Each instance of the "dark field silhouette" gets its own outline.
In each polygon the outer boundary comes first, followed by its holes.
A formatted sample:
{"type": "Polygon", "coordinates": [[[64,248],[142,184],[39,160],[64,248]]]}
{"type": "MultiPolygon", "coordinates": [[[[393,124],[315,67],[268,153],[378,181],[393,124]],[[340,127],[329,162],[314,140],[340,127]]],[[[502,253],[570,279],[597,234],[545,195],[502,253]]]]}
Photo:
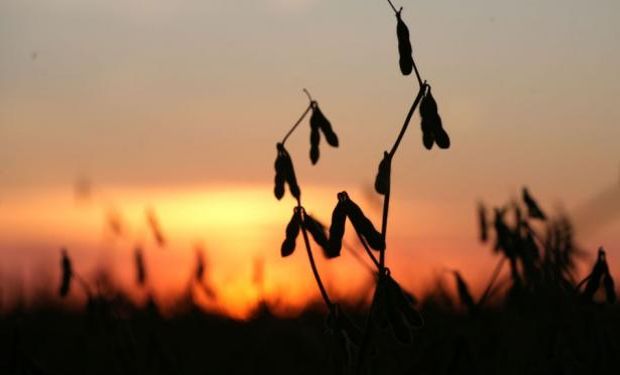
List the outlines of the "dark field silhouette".
{"type": "MultiPolygon", "coordinates": [[[[267,304],[260,305],[250,320],[242,322],[204,312],[186,296],[174,306],[176,312],[170,316],[160,314],[155,300],[139,307],[118,291],[108,290],[105,295],[93,296],[82,310],[68,309],[58,297],[41,296],[36,306],[28,310],[15,309],[0,318],[0,372],[4,374],[162,374],[261,373],[286,374],[347,373],[351,359],[359,350],[353,335],[346,341],[331,330],[322,305],[317,301],[297,317],[283,318],[272,315],[267,304]]],[[[578,284],[547,279],[534,285],[518,265],[518,274],[500,282],[501,293],[494,291],[484,300],[470,295],[465,280],[459,277],[453,284],[452,270],[442,283],[416,303],[425,323],[411,332],[411,341],[405,344],[391,325],[393,316],[387,315],[388,324],[377,318],[373,323],[373,338],[361,373],[397,374],[614,374],[620,369],[620,308],[608,301],[603,280],[597,288],[590,281],[606,267],[598,259],[590,278],[577,289],[578,284]]],[[[340,306],[354,326],[363,327],[368,311],[368,305],[340,306]]],[[[563,272],[556,268],[545,271],[563,272]]]]}

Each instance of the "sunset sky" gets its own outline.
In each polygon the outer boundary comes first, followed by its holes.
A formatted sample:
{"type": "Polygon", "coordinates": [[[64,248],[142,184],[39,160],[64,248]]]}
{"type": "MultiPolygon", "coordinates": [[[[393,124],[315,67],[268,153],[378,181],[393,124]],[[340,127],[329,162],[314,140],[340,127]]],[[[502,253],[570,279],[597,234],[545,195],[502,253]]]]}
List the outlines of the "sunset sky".
{"type": "MultiPolygon", "coordinates": [[[[281,260],[278,250],[295,201],[288,194],[281,202],[272,197],[275,146],[308,104],[302,88],[310,90],[341,139],[338,150],[322,145],[319,164],[310,165],[307,119],[288,143],[308,211],[328,223],[338,191],[347,190],[379,227],[381,200],[371,189],[382,153],[392,145],[417,90],[416,79],[399,74],[394,15],[385,0],[207,0],[1,0],[0,5],[0,279],[3,301],[9,301],[19,280],[31,289],[46,279],[56,288],[60,248],[67,245],[77,269],[89,276],[100,265],[111,266],[117,279],[126,286],[133,284],[132,251],[136,245],[144,246],[153,286],[162,299],[183,289],[193,265],[195,243],[201,243],[209,255],[209,276],[221,296],[213,307],[242,317],[261,296],[251,279],[255,262],[264,262],[264,295],[286,308],[299,306],[318,295],[300,242],[294,256],[281,260]],[[145,224],[144,210],[154,209],[170,242],[164,250],[156,247],[145,224]],[[122,238],[114,238],[105,225],[108,213],[117,212],[127,229],[122,238]],[[89,199],[75,199],[76,180],[93,184],[89,199]]],[[[392,208],[388,233],[388,264],[408,288],[419,293],[445,268],[458,268],[475,286],[486,281],[496,261],[488,246],[477,243],[476,205],[480,200],[493,207],[518,197],[526,184],[548,213],[569,212],[584,229],[577,228],[578,241],[590,252],[589,265],[599,244],[606,247],[615,273],[620,272],[620,52],[619,1],[586,2],[573,0],[494,2],[486,0],[396,1],[411,32],[414,56],[424,78],[430,82],[453,147],[446,151],[423,149],[417,112],[393,164],[392,208]],[[618,210],[602,217],[592,205],[597,198],[599,207],[618,210]]],[[[346,251],[340,259],[319,262],[334,296],[358,296],[368,283],[369,272],[346,251]]]]}

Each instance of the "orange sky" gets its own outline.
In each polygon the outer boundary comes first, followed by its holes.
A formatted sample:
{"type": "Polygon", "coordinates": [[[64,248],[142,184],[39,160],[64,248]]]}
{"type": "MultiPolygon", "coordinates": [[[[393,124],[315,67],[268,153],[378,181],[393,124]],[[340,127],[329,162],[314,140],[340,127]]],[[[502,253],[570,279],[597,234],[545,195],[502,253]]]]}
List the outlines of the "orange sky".
{"type": "MultiPolygon", "coordinates": [[[[55,281],[59,247],[67,245],[87,274],[100,262],[114,265],[116,275],[126,286],[132,282],[131,247],[143,241],[159,294],[182,289],[193,260],[193,244],[200,240],[208,250],[214,283],[220,288],[224,308],[241,317],[258,297],[250,283],[254,259],[265,259],[266,292],[297,306],[316,290],[301,251],[291,259],[279,260],[278,249],[293,201],[277,202],[272,195],[274,145],[308,104],[300,89],[309,88],[341,139],[338,150],[322,147],[319,165],[309,164],[307,120],[287,145],[295,164],[308,210],[327,222],[338,190],[350,190],[378,222],[380,217],[366,197],[383,151],[391,145],[417,89],[412,77],[403,78],[398,71],[394,16],[385,1],[317,0],[198,1],[6,0],[0,3],[0,280],[33,279],[38,270],[47,268],[55,281]],[[144,227],[144,208],[154,207],[170,239],[170,249],[155,249],[144,227]],[[114,239],[103,231],[104,217],[111,206],[119,211],[131,229],[128,239],[114,239]],[[77,205],[72,194],[74,180],[85,177],[92,181],[97,195],[90,203],[77,205]]],[[[619,216],[600,207],[618,207],[620,95],[618,1],[607,0],[593,5],[575,0],[503,2],[401,1],[411,33],[415,57],[424,78],[430,81],[453,146],[448,152],[423,150],[417,113],[394,161],[389,261],[408,287],[417,291],[442,267],[458,267],[475,283],[485,278],[495,262],[488,249],[476,243],[475,207],[479,199],[496,206],[516,196],[526,184],[548,212],[569,211],[584,228],[578,239],[591,251],[604,244],[611,260],[620,259],[619,216]]],[[[322,265],[336,293],[350,293],[338,280],[353,273],[360,287],[365,283],[365,270],[348,256],[322,265]]]]}

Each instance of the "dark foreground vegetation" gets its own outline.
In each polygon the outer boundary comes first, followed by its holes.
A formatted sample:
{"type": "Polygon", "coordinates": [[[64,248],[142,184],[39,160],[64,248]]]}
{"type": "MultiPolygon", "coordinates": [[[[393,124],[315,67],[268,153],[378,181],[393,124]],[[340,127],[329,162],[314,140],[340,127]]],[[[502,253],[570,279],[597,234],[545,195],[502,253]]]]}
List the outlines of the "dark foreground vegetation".
{"type": "MultiPolygon", "coordinates": [[[[117,299],[114,306],[93,306],[85,312],[69,312],[59,307],[43,306],[31,311],[12,312],[0,319],[0,374],[309,374],[343,374],[344,347],[336,337],[326,333],[325,312],[309,309],[299,317],[287,319],[273,317],[265,306],[249,322],[240,322],[206,313],[192,306],[170,318],[161,317],[154,306],[139,308],[117,299]]],[[[620,311],[616,305],[562,301],[532,296],[513,301],[500,307],[490,308],[471,313],[464,311],[459,301],[453,301],[440,289],[422,302],[421,311],[425,320],[424,327],[415,331],[412,344],[401,344],[388,329],[377,329],[374,334],[373,347],[362,373],[392,374],[617,374],[620,370],[620,311]]],[[[365,313],[348,306],[351,319],[361,327],[365,313]]]]}

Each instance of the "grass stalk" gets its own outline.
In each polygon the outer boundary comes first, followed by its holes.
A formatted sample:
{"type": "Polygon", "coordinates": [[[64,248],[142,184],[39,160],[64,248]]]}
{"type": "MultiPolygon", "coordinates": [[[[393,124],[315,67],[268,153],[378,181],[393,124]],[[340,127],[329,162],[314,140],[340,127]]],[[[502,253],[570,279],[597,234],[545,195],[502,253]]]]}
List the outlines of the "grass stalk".
{"type": "MultiPolygon", "coordinates": [[[[334,309],[334,305],[331,300],[325,288],[319,273],[312,251],[306,228],[304,223],[303,216],[300,224],[303,238],[310,265],[316,282],[319,289],[322,297],[324,301],[330,312],[334,309]]],[[[301,211],[301,215],[305,215],[305,211],[301,205],[301,201],[298,199],[298,206],[301,211]]]]}

